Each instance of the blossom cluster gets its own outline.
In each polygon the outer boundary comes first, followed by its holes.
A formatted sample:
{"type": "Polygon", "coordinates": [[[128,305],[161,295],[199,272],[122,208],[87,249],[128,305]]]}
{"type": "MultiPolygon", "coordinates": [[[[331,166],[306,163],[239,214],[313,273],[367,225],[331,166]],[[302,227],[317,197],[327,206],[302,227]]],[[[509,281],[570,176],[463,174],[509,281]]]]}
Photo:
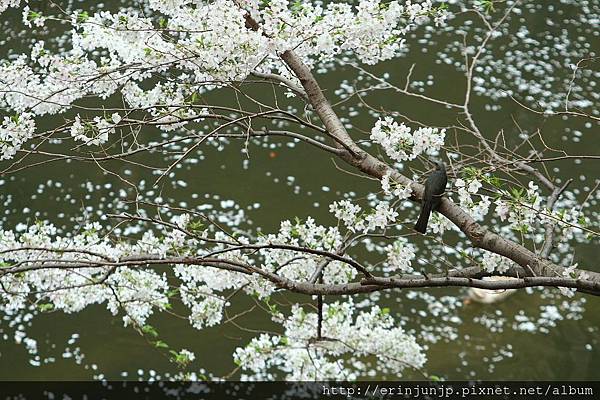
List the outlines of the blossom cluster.
{"type": "MultiPolygon", "coordinates": [[[[283,221],[277,234],[264,235],[258,239],[258,244],[271,245],[289,245],[334,253],[335,254],[339,252],[344,239],[337,227],[327,227],[316,224],[313,218],[309,217],[304,221],[297,220],[293,223],[289,221],[283,221]]],[[[264,253],[263,267],[270,271],[277,271],[279,275],[291,280],[308,281],[313,275],[319,266],[324,260],[322,256],[305,254],[299,259],[297,251],[281,249],[270,249],[264,253]]],[[[322,278],[324,283],[332,284],[347,283],[355,277],[357,272],[353,267],[339,261],[331,260],[327,264],[322,273],[322,278]]],[[[261,294],[265,294],[264,289],[261,294]]]]}
{"type": "MultiPolygon", "coordinates": [[[[148,0],[151,9],[170,16],[166,19],[157,15],[148,17],[132,9],[116,12],[102,11],[92,14],[74,12],[69,20],[73,27],[68,41],[72,47],[62,49],[56,55],[44,48],[44,41],[35,42],[30,56],[22,55],[0,66],[0,106],[13,111],[23,120],[38,116],[66,112],[79,100],[87,96],[96,96],[106,99],[120,89],[131,107],[139,107],[143,101],[146,110],[159,120],[158,126],[165,130],[177,129],[183,125],[182,119],[188,120],[201,117],[187,101],[196,94],[219,87],[232,80],[243,80],[254,71],[279,73],[294,80],[278,55],[291,48],[310,66],[319,60],[343,53],[353,53],[362,61],[372,64],[397,56],[403,44],[403,36],[417,25],[427,22],[432,15],[439,22],[446,12],[434,8],[430,0],[419,3],[384,2],[377,0],[361,0],[355,5],[331,2],[326,6],[313,2],[291,3],[285,0],[249,1],[242,5],[230,0],[203,2],[148,0]],[[178,78],[168,83],[148,83],[152,77],[169,72],[178,78]],[[250,14],[258,21],[258,30],[248,29],[246,17],[250,14]]],[[[96,120],[87,124],[95,129],[86,129],[80,118],[75,119],[71,131],[72,136],[88,145],[102,145],[114,131],[103,118],[96,120]]],[[[30,129],[11,129],[11,141],[3,139],[2,158],[11,158],[31,136],[30,129]]],[[[23,13],[25,22],[43,24],[44,19],[27,7],[23,13]]],[[[0,4],[0,12],[10,6],[17,6],[19,1],[3,0],[0,4]]]]}
{"type": "Polygon", "coordinates": [[[30,113],[24,113],[20,115],[11,117],[4,117],[2,122],[0,125],[0,160],[11,159],[22,146],[24,142],[32,138],[35,131],[35,123],[30,113]]]}
{"type": "Polygon", "coordinates": [[[389,171],[385,174],[384,174],[381,180],[381,185],[383,192],[387,195],[393,196],[395,199],[404,200],[409,198],[412,194],[412,190],[409,183],[408,185],[403,185],[391,179],[391,175],[389,171]]]}
{"type": "Polygon", "coordinates": [[[386,117],[383,119],[379,119],[371,130],[370,138],[381,146],[387,155],[392,159],[396,161],[401,161],[412,160],[423,154],[435,154],[444,145],[445,129],[440,130],[436,128],[422,127],[414,130],[403,123],[399,124],[390,117],[386,117]]]}
{"type": "MultiPolygon", "coordinates": [[[[176,228],[163,231],[161,237],[157,237],[152,230],[147,230],[138,241],[113,243],[107,236],[100,236],[101,226],[97,223],[89,224],[84,227],[83,232],[73,236],[60,236],[53,225],[40,222],[30,226],[18,236],[13,231],[0,231],[0,265],[5,268],[23,267],[23,272],[3,274],[0,280],[6,292],[3,298],[4,309],[11,311],[22,309],[31,300],[46,304],[50,307],[67,313],[80,311],[90,305],[106,303],[108,310],[115,315],[122,313],[124,323],[141,326],[155,310],[164,310],[170,306],[169,293],[170,288],[165,274],[146,266],[139,268],[121,265],[125,260],[146,259],[150,260],[174,256],[178,257],[200,255],[216,249],[200,246],[198,239],[191,238],[183,231],[191,218],[186,214],[173,218],[176,228]]],[[[220,322],[222,304],[215,293],[248,284],[244,274],[201,266],[175,265],[175,274],[181,281],[179,290],[184,303],[191,310],[190,319],[193,326],[200,328],[220,322]]],[[[239,252],[231,251],[224,257],[241,262],[247,261],[239,252]]],[[[215,234],[215,238],[223,240],[222,236],[215,234]]]]}
{"type": "MultiPolygon", "coordinates": [[[[558,201],[552,209],[543,207],[543,198],[538,186],[532,182],[529,182],[526,190],[514,190],[510,191],[502,190],[503,197],[495,201],[496,213],[502,221],[506,221],[509,228],[524,234],[531,234],[540,233],[539,228],[557,230],[556,238],[559,245],[559,251],[565,251],[564,245],[584,231],[579,227],[587,222],[582,217],[583,213],[580,207],[573,207],[573,201],[569,193],[563,194],[564,200],[558,201]]],[[[544,237],[537,235],[536,240],[541,241],[544,237]]]]}
{"type": "Polygon", "coordinates": [[[396,56],[403,47],[405,34],[415,26],[428,21],[428,15],[433,14],[439,24],[445,16],[445,11],[434,8],[431,1],[416,3],[409,1],[402,3],[397,1],[385,2],[374,0],[360,0],[355,7],[348,3],[328,3],[325,8],[318,3],[306,2],[290,4],[287,0],[270,0],[264,8],[260,9],[256,0],[249,3],[254,3],[254,15],[260,23],[266,35],[274,38],[273,44],[278,51],[293,49],[308,59],[330,59],[343,52],[352,52],[364,63],[373,64],[396,56]]]}
{"type": "Polygon", "coordinates": [[[125,324],[132,322],[142,324],[155,308],[163,309],[169,301],[166,295],[168,287],[165,276],[151,270],[139,270],[124,266],[112,267],[95,265],[109,260],[116,261],[135,250],[136,246],[116,245],[105,238],[98,237],[99,224],[86,225],[83,233],[70,237],[56,236],[56,228],[51,224],[38,223],[31,226],[18,237],[11,231],[0,231],[0,263],[6,268],[16,265],[30,266],[33,268],[20,273],[10,273],[3,275],[0,279],[6,292],[3,299],[5,309],[13,311],[25,307],[31,295],[40,303],[47,303],[51,307],[68,313],[77,312],[92,304],[106,303],[109,310],[115,315],[122,310],[125,324]]]}
{"type": "Polygon", "coordinates": [[[482,249],[483,252],[481,264],[484,270],[489,273],[497,272],[497,273],[501,274],[505,272],[509,269],[512,262],[505,257],[482,249]]]}
{"type": "Polygon", "coordinates": [[[287,380],[352,380],[376,374],[398,377],[406,367],[421,368],[427,360],[422,347],[416,342],[415,337],[407,333],[395,323],[388,310],[374,306],[368,311],[358,311],[352,300],[323,305],[322,338],[316,338],[317,313],[307,311],[298,305],[293,306],[291,313],[286,319],[283,315],[276,316],[275,320],[281,320],[285,329],[284,335],[272,335],[264,334],[252,340],[248,346],[236,349],[234,356],[236,362],[246,373],[251,371],[252,375],[242,374],[242,379],[254,379],[265,380],[274,379],[273,371],[276,369],[284,372],[287,380]],[[373,357],[377,362],[373,363],[373,357]]]}
{"type": "Polygon", "coordinates": [[[21,0],[0,0],[0,13],[6,10],[7,8],[12,7],[17,7],[20,3],[21,0]]]}
{"type": "Polygon", "coordinates": [[[542,210],[542,198],[539,192],[539,186],[530,181],[526,191],[522,196],[518,191],[508,195],[515,201],[496,200],[496,212],[503,221],[507,220],[511,226],[519,230],[528,227],[535,226],[539,219],[539,215],[542,210]]]}
{"type": "Polygon", "coordinates": [[[408,242],[407,238],[399,238],[391,244],[387,246],[385,250],[387,254],[387,263],[390,271],[394,271],[398,270],[403,273],[411,273],[414,271],[411,265],[411,261],[415,258],[415,246],[408,242]]]}
{"type": "Polygon", "coordinates": [[[476,176],[466,181],[459,178],[454,183],[458,193],[459,203],[462,208],[468,211],[475,220],[481,221],[488,214],[491,203],[489,196],[483,195],[479,195],[480,199],[477,203],[473,199],[473,195],[476,195],[483,185],[476,176]]]}
{"type": "MultiPolygon", "coordinates": [[[[102,228],[99,223],[87,224],[81,233],[73,236],[60,236],[53,225],[41,222],[31,225],[17,236],[11,231],[0,231],[0,267],[5,268],[24,268],[22,272],[4,274],[0,280],[5,290],[2,307],[7,312],[23,311],[32,300],[48,308],[69,313],[78,312],[93,304],[104,304],[113,315],[121,314],[125,325],[143,327],[154,312],[170,308],[173,281],[164,274],[149,266],[114,266],[110,264],[143,259],[151,260],[169,257],[193,257],[217,253],[220,260],[255,266],[258,260],[261,269],[295,281],[307,281],[324,261],[322,256],[287,248],[279,249],[276,245],[339,253],[344,238],[337,228],[317,225],[313,219],[282,222],[278,233],[258,237],[254,245],[265,247],[254,260],[235,245],[249,244],[247,237],[238,236],[234,244],[224,232],[201,229],[189,213],[173,216],[169,225],[158,235],[151,230],[145,231],[139,240],[113,242],[100,234],[102,228]]],[[[247,347],[236,351],[235,358],[244,370],[254,372],[253,378],[270,376],[266,371],[273,366],[287,374],[290,379],[303,379],[311,377],[357,377],[375,370],[398,375],[408,364],[419,369],[425,362],[423,351],[412,336],[397,327],[387,311],[374,307],[368,312],[357,312],[351,299],[325,306],[324,335],[334,339],[309,347],[310,354],[297,348],[310,342],[316,328],[316,314],[307,314],[300,305],[295,305],[289,318],[285,320],[280,312],[273,311],[273,319],[283,325],[284,331],[280,336],[258,336],[247,347]],[[315,370],[306,369],[312,357],[323,367],[315,370]],[[342,367],[338,358],[344,355],[351,356],[342,367]]],[[[188,321],[198,330],[222,323],[224,308],[229,305],[224,292],[239,289],[266,302],[273,293],[275,285],[258,274],[247,274],[220,268],[182,263],[174,266],[178,294],[189,311],[188,321]]],[[[410,271],[410,262],[414,257],[414,247],[403,238],[389,247],[388,263],[390,270],[410,271]]],[[[354,279],[357,273],[353,267],[336,260],[329,260],[323,271],[323,282],[327,284],[345,283],[354,279]]],[[[366,226],[385,226],[388,217],[377,223],[376,212],[364,218],[366,226]]],[[[183,352],[176,359],[188,364],[195,356],[183,352]]],[[[386,202],[379,210],[390,212],[386,202]]]]}
{"type": "Polygon", "coordinates": [[[366,233],[375,231],[377,229],[384,229],[394,222],[398,215],[397,211],[391,207],[389,203],[384,201],[380,202],[369,212],[363,212],[360,206],[354,204],[348,200],[335,201],[330,206],[330,212],[344,224],[347,229],[353,232],[359,232],[366,233]]]}
{"type": "MultiPolygon", "coordinates": [[[[578,263],[572,264],[563,271],[563,277],[571,279],[580,279],[584,280],[589,278],[588,273],[581,271],[577,270],[578,263]]],[[[564,295],[568,297],[573,297],[576,291],[577,290],[573,288],[559,287],[560,292],[564,295]]]]}
{"type": "Polygon", "coordinates": [[[118,113],[113,113],[110,122],[107,120],[98,116],[94,117],[93,122],[82,122],[79,115],[76,116],[70,130],[71,135],[76,140],[82,141],[87,145],[100,145],[107,142],[110,136],[116,132],[115,126],[122,120],[118,113]]]}

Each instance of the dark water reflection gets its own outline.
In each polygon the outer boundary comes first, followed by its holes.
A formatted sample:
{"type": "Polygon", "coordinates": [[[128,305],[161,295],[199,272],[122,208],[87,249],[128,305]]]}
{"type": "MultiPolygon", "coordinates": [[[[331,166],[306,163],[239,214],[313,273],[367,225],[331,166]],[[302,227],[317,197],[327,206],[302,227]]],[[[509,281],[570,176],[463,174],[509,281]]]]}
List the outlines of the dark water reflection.
{"type": "MultiPolygon", "coordinates": [[[[576,299],[586,304],[582,318],[559,321],[548,332],[520,332],[513,329],[516,314],[539,316],[541,307],[558,301],[543,298],[537,290],[516,294],[497,306],[461,305],[455,312],[462,322],[454,324],[459,337],[429,345],[427,372],[450,379],[597,379],[600,368],[600,352],[597,344],[600,309],[600,299],[578,294],[576,299]],[[495,332],[482,322],[482,317],[506,322],[495,332]]],[[[250,146],[250,158],[242,154],[238,143],[233,143],[220,152],[210,147],[202,150],[203,161],[176,169],[174,181],[187,182],[187,187],[167,182],[162,188],[162,196],[192,208],[208,202],[218,206],[220,201],[232,199],[243,209],[251,223],[267,232],[277,230],[280,220],[312,216],[322,223],[334,223],[327,206],[346,192],[353,191],[360,198],[379,185],[338,171],[328,155],[301,144],[292,148],[274,140],[275,147],[250,146]]],[[[39,315],[27,329],[28,335],[38,341],[41,366],[30,366],[30,356],[23,346],[15,346],[8,320],[1,321],[0,332],[7,335],[0,343],[0,379],[89,379],[96,377],[135,379],[152,377],[151,369],[162,376],[178,371],[163,352],[157,350],[135,331],[123,327],[120,317],[114,317],[102,306],[96,306],[74,316],[55,313],[39,315]],[[76,347],[85,355],[78,365],[76,347]],[[72,344],[66,344],[74,333],[79,335],[72,344]],[[55,361],[43,362],[46,357],[54,357],[55,361]]],[[[11,229],[21,222],[33,222],[36,218],[52,220],[56,225],[70,228],[87,206],[91,215],[112,212],[115,206],[110,199],[118,196],[122,183],[91,165],[53,163],[1,178],[1,200],[11,199],[3,212],[2,228],[11,229]],[[94,188],[90,191],[81,182],[90,182],[94,188]]],[[[185,348],[195,352],[197,359],[188,370],[197,372],[202,367],[217,375],[225,375],[234,368],[232,354],[236,347],[245,345],[255,334],[228,324],[196,331],[185,321],[165,314],[153,315],[149,322],[158,329],[161,338],[175,349],[185,348]]],[[[574,154],[600,154],[597,128],[585,130],[580,143],[563,139],[565,128],[573,123],[554,118],[545,120],[505,100],[501,111],[485,112],[485,100],[478,99],[476,118],[486,133],[504,130],[509,141],[518,142],[518,132],[512,117],[528,130],[543,126],[548,144],[574,154]]],[[[422,54],[415,43],[408,57],[380,65],[372,69],[375,73],[390,72],[398,85],[403,85],[404,76],[413,62],[417,65],[412,79],[425,81],[429,74],[439,76],[427,93],[452,101],[459,101],[463,83],[461,74],[446,66],[436,63],[435,47],[422,54]]],[[[452,123],[456,114],[421,101],[382,94],[369,98],[377,106],[439,125],[452,123]]],[[[598,164],[565,162],[555,163],[557,176],[577,178],[573,187],[581,190],[578,198],[585,198],[585,187],[594,186],[591,180],[580,181],[579,177],[595,177],[598,164]]],[[[384,294],[397,317],[406,321],[408,329],[419,329],[415,313],[423,303],[409,301],[395,292],[384,294]]],[[[278,329],[259,311],[254,311],[235,321],[242,327],[254,330],[278,329]]],[[[593,270],[599,254],[596,243],[576,245],[575,260],[593,270]]],[[[318,77],[329,93],[333,93],[342,79],[356,76],[351,69],[340,68],[318,77]]],[[[132,178],[150,180],[157,177],[138,167],[114,164],[108,166],[119,173],[129,168],[132,178]]],[[[375,120],[365,112],[361,112],[350,120],[356,129],[369,130],[375,120]]],[[[228,312],[233,315],[252,307],[251,300],[234,303],[228,312]]],[[[463,291],[456,289],[430,290],[433,295],[463,296],[463,291]]],[[[223,105],[231,99],[225,95],[214,94],[223,105]]],[[[16,38],[5,45],[18,50],[16,38]]],[[[408,372],[406,378],[419,378],[418,373],[408,372]]],[[[550,16],[541,12],[538,17],[541,22],[550,16]]],[[[153,163],[153,156],[145,156],[145,161],[153,163]]],[[[20,38],[38,35],[32,32],[20,38]]]]}

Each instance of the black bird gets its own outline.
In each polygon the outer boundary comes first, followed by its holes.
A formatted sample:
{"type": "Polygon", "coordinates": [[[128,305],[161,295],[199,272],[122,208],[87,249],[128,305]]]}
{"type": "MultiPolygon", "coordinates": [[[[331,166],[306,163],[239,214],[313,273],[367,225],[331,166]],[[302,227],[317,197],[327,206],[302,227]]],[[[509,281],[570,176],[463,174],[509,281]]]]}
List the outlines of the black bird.
{"type": "Polygon", "coordinates": [[[425,234],[427,227],[429,218],[432,211],[436,211],[441,203],[441,199],[447,184],[447,178],[445,164],[441,161],[436,161],[436,168],[426,180],[424,193],[420,215],[415,225],[414,229],[420,233],[425,234]]]}

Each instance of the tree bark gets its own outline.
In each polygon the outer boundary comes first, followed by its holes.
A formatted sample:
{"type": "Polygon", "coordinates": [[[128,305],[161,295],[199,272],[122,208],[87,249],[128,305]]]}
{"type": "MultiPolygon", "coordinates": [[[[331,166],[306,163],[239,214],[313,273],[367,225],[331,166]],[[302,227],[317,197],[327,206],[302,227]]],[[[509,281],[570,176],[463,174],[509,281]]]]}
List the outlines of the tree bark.
{"type": "MultiPolygon", "coordinates": [[[[397,182],[403,185],[410,185],[413,192],[412,201],[420,201],[424,193],[424,186],[411,180],[386,164],[363,150],[354,142],[341,121],[324,95],[316,79],[310,70],[293,50],[288,50],[281,54],[281,59],[290,67],[302,85],[312,106],[326,128],[335,139],[337,147],[341,145],[345,151],[338,156],[346,162],[374,178],[381,179],[387,172],[397,182]]],[[[474,246],[500,255],[513,261],[523,268],[524,272],[527,276],[544,277],[564,277],[565,268],[537,255],[532,251],[517,243],[503,237],[478,223],[465,211],[451,200],[443,197],[439,210],[446,217],[464,233],[474,246]]],[[[588,275],[588,279],[596,284],[600,283],[600,273],[585,271],[588,275]]]]}

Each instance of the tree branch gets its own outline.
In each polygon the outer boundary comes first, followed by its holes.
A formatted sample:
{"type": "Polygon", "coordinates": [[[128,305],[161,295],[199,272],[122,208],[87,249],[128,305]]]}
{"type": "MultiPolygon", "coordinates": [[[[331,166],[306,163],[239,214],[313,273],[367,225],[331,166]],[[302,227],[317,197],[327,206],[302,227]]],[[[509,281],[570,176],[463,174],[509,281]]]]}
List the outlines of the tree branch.
{"type": "MultiPolygon", "coordinates": [[[[350,137],[339,118],[325,97],[319,85],[310,70],[292,50],[287,50],[281,56],[282,60],[290,67],[304,87],[310,101],[319,117],[330,133],[338,139],[348,151],[339,155],[343,160],[371,176],[380,179],[387,173],[397,182],[403,185],[410,185],[413,192],[412,201],[420,201],[424,191],[424,186],[413,181],[361,149],[350,137]]],[[[562,276],[566,269],[547,260],[521,245],[497,234],[476,222],[468,213],[449,199],[443,198],[439,211],[445,216],[464,233],[474,246],[503,256],[515,262],[527,271],[531,270],[538,277],[551,277],[562,276]]],[[[600,282],[600,274],[592,271],[585,271],[592,282],[600,282]]]]}

